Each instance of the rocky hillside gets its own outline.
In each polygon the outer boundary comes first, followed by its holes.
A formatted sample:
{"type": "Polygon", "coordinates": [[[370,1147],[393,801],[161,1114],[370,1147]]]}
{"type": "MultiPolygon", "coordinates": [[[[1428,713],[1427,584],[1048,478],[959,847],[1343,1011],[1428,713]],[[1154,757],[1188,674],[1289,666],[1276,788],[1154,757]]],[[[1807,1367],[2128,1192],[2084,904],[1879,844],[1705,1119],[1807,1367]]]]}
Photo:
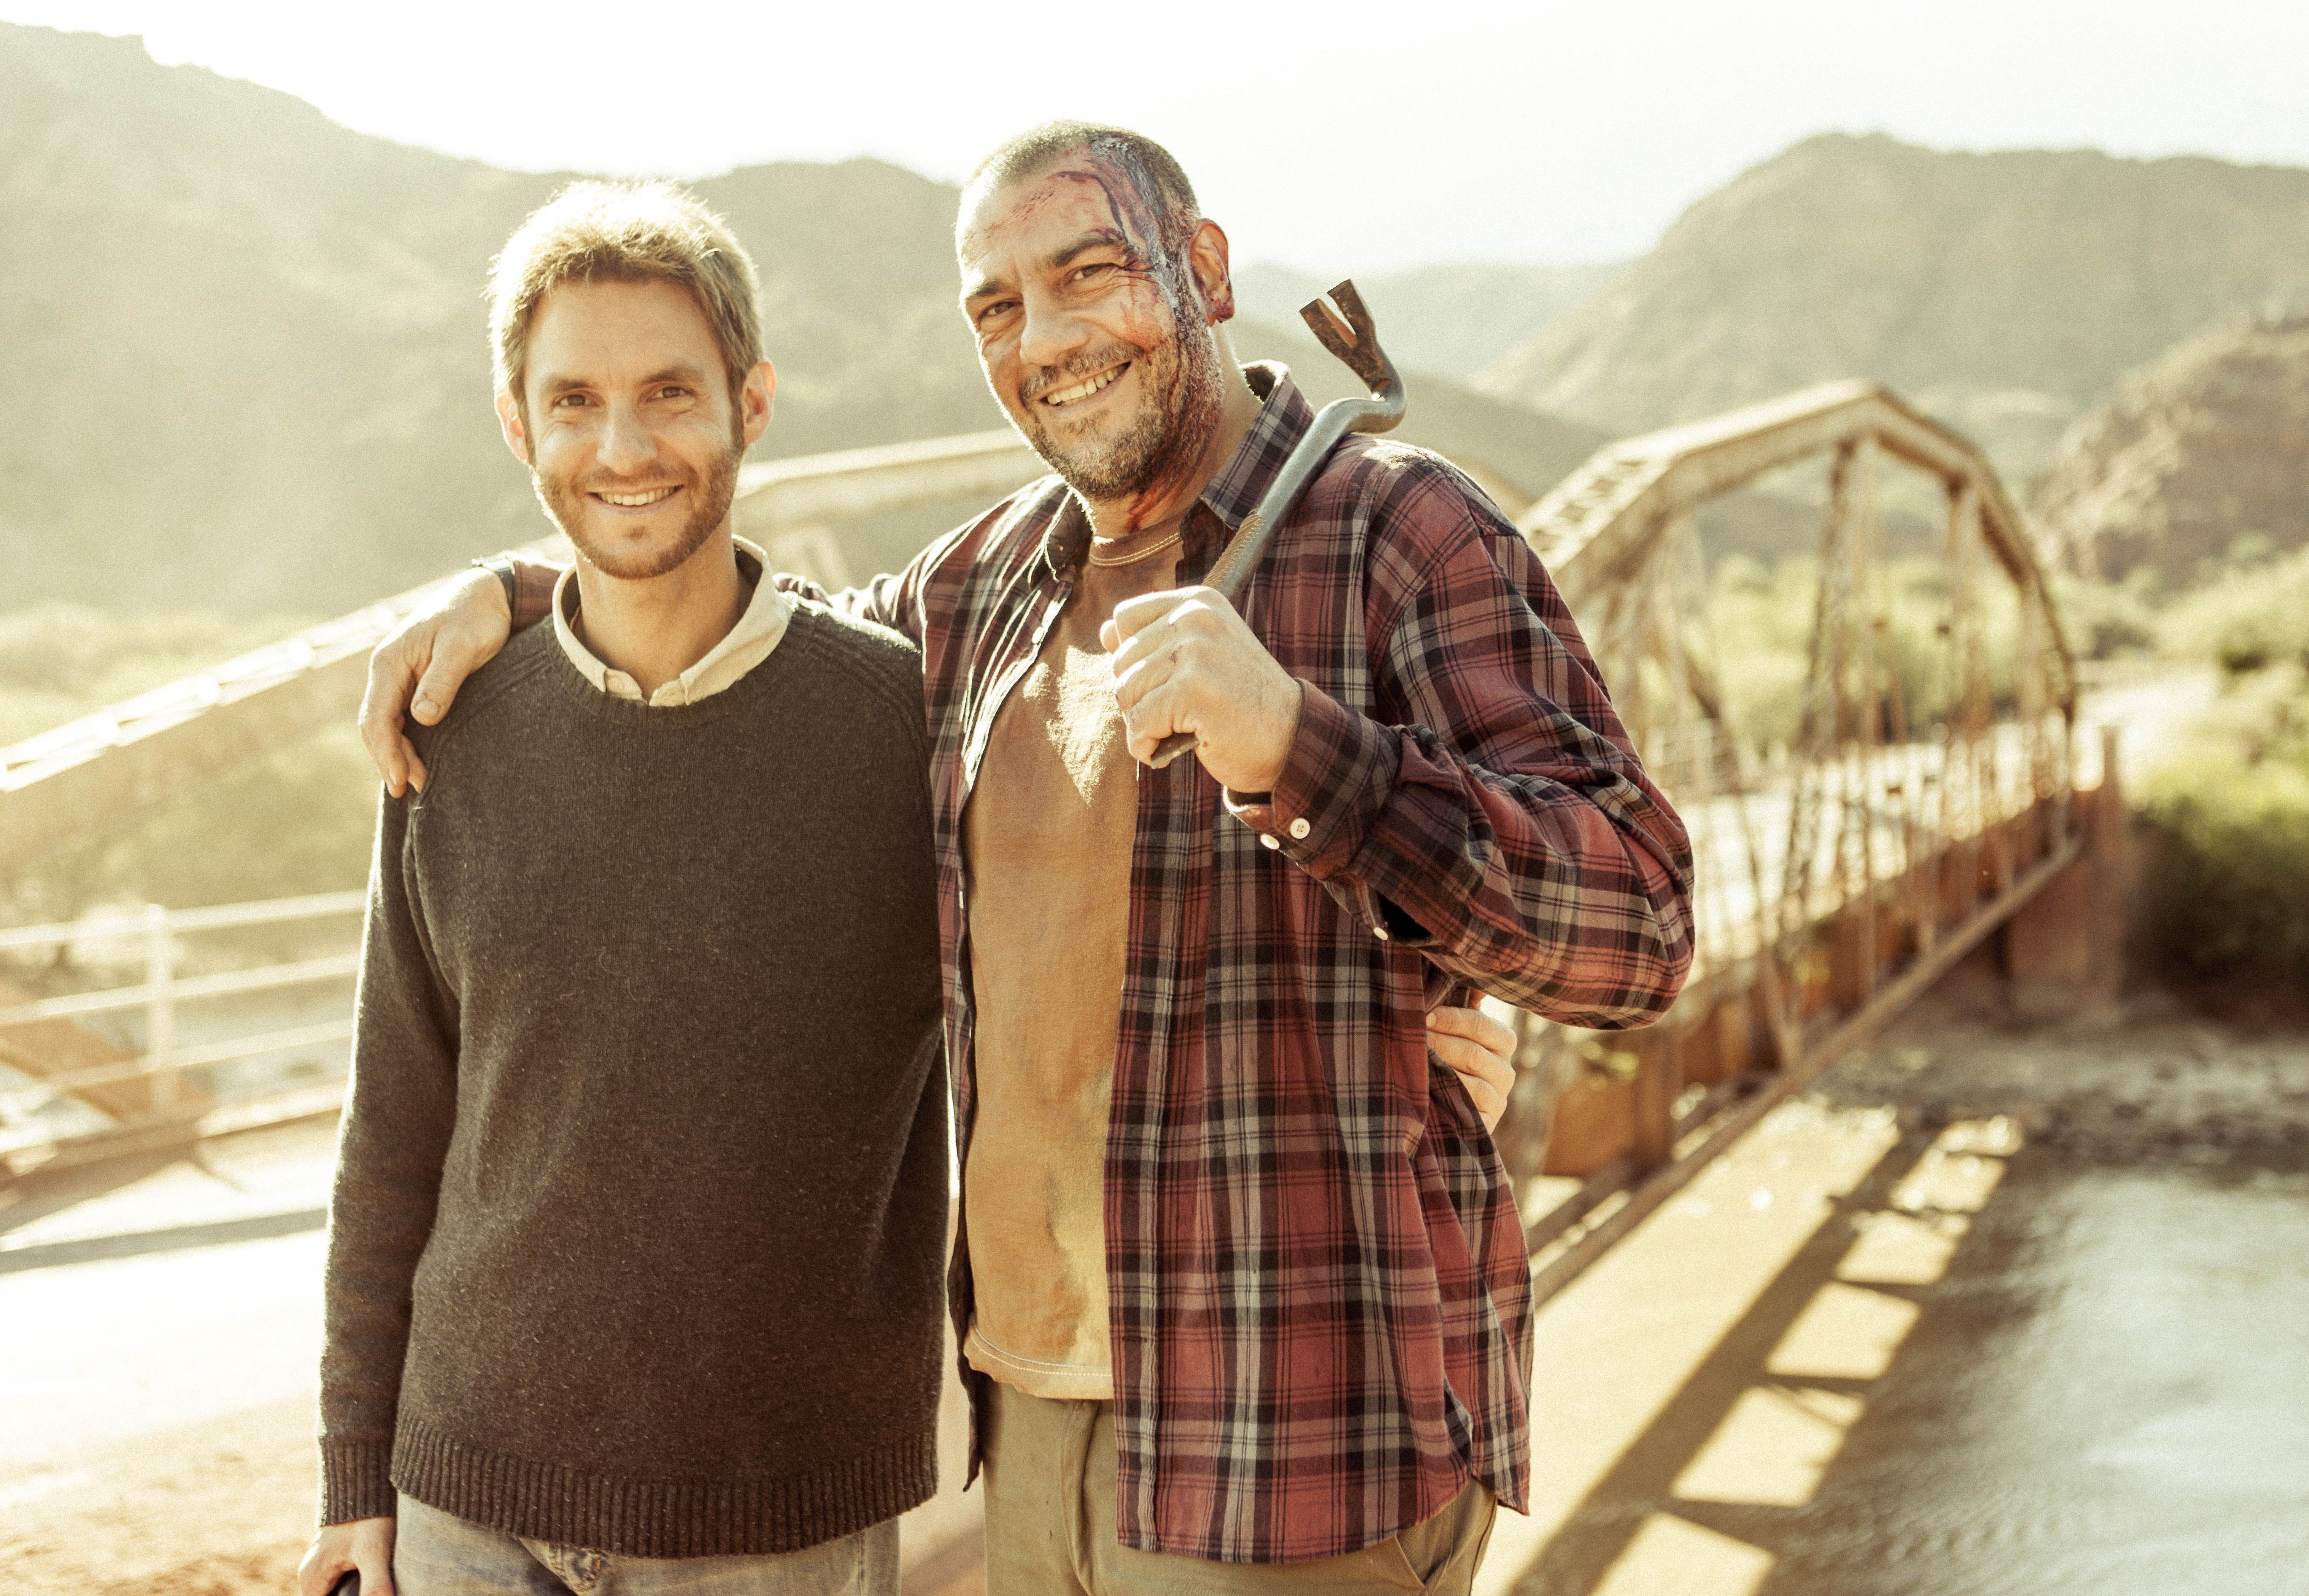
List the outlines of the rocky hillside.
{"type": "Polygon", "coordinates": [[[2078,574],[2115,580],[2146,565],[2167,585],[2183,585],[2232,552],[2277,553],[2309,545],[2309,312],[2245,316],[2184,341],[2126,379],[2072,431],[2030,505],[2049,546],[2078,574]]]}
{"type": "MultiPolygon", "coordinates": [[[[1627,263],[1557,265],[1499,263],[1442,263],[1396,272],[1356,276],[1355,280],[1379,328],[1385,346],[1400,365],[1466,384],[1542,329],[1555,323],[1614,279],[1627,263]]],[[[1273,324],[1298,326],[1297,307],[1327,290],[1343,272],[1325,276],[1256,263],[1236,271],[1238,298],[1246,313],[1273,324]]]]}
{"type": "Polygon", "coordinates": [[[10,605],[45,595],[154,604],[186,599],[313,610],[358,584],[369,592],[403,544],[437,563],[458,524],[496,533],[519,521],[519,487],[489,458],[474,261],[486,258],[488,233],[543,193],[547,185],[347,133],[298,100],[195,70],[156,67],[135,42],[0,26],[0,399],[13,422],[0,436],[0,558],[10,605]]]}
{"type": "Polygon", "coordinates": [[[1646,428],[1692,418],[1828,378],[1859,375],[1881,379],[1986,444],[2008,474],[2024,480],[2047,462],[2060,434],[2123,373],[2207,324],[2270,300],[2309,301],[2309,169],[2240,166],[2206,159],[2123,160],[2088,151],[1961,153],[1917,149],[1883,135],[1813,137],[1747,172],[1687,210],[1648,255],[1482,375],[1480,389],[1612,429],[1646,428]]]}
{"type": "MultiPolygon", "coordinates": [[[[516,221],[565,178],[511,173],[347,132],[294,98],[195,69],[156,66],[136,41],[0,25],[0,400],[12,421],[0,434],[0,611],[56,597],[118,607],[318,613],[351,607],[540,530],[525,476],[503,451],[489,405],[481,286],[488,262],[516,221]]],[[[789,454],[980,429],[999,424],[954,304],[953,188],[890,165],[866,160],[747,168],[697,185],[743,238],[761,268],[769,347],[782,375],[778,414],[757,455],[789,454]]],[[[1424,377],[1409,436],[1479,463],[1520,495],[1536,495],[1592,447],[1597,435],[1424,377]]],[[[1333,365],[1295,329],[1245,332],[1245,354],[1333,365]]]]}
{"type": "MultiPolygon", "coordinates": [[[[523,472],[504,453],[489,405],[481,282],[489,259],[516,221],[564,179],[505,172],[345,131],[296,99],[195,69],[155,66],[136,41],[0,25],[0,398],[14,422],[0,438],[0,608],[49,596],[128,606],[321,610],[346,607],[460,562],[472,550],[532,534],[538,519],[523,472]]],[[[984,391],[952,306],[951,189],[893,166],[860,161],[747,168],[700,185],[757,254],[783,387],[765,455],[885,442],[988,425],[984,391]]]]}

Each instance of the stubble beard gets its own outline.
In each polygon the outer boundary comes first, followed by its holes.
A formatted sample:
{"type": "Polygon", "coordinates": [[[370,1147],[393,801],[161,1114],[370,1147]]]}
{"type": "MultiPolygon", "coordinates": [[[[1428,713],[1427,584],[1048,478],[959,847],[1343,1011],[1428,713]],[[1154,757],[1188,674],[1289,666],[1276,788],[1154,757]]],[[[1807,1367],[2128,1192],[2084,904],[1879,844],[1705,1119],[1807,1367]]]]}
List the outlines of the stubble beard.
{"type": "Polygon", "coordinates": [[[1112,349],[1077,358],[1033,385],[1038,393],[1109,367],[1121,356],[1139,365],[1145,399],[1137,413],[1116,436],[1063,443],[1055,437],[1035,398],[1025,399],[1027,442],[1055,472],[1086,500],[1111,502],[1137,496],[1166,477],[1184,472],[1197,461],[1206,442],[1216,431],[1224,405],[1216,343],[1199,324],[1180,321],[1189,331],[1151,350],[1112,349]]]}
{"type": "Polygon", "coordinates": [[[590,502],[584,492],[564,481],[549,480],[532,468],[533,486],[542,506],[571,541],[582,557],[609,576],[627,581],[648,580],[675,570],[693,556],[731,514],[744,445],[734,443],[701,475],[685,470],[681,486],[690,496],[691,511],[674,543],[636,558],[597,546],[583,529],[590,502]]]}

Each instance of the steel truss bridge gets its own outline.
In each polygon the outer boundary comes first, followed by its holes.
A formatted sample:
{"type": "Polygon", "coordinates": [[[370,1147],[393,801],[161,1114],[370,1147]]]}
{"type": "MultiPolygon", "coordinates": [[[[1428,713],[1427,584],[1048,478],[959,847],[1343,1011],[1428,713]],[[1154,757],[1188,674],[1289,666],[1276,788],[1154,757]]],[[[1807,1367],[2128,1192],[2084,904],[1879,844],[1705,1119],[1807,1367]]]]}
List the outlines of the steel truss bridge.
{"type": "MultiPolygon", "coordinates": [[[[1844,382],[1603,448],[1518,522],[1565,591],[1646,760],[1690,823],[1696,851],[1698,959],[1691,982],[1664,1022],[1642,1032],[1589,1034],[1520,1016],[1522,1074],[1498,1141],[1523,1195],[1538,1290],[1551,1295],[1747,1128],[1975,947],[1993,937],[2020,993],[2057,998],[2112,981],[2121,811],[2111,758],[2097,789],[2075,788],[2076,674],[2045,575],[2021,518],[1977,448],[1875,385],[1844,382]],[[1812,617],[1794,731],[1768,750],[1741,725],[1740,694],[1709,626],[1697,513],[1707,502],[1794,466],[1827,462],[1812,617]],[[1918,473],[1946,513],[1925,625],[1897,611],[1881,480],[1890,470],[1918,473]]],[[[99,938],[134,939],[145,978],[130,987],[42,996],[0,979],[0,1109],[70,1098],[82,1128],[0,1148],[0,1181],[336,1109],[350,1002],[330,1002],[353,971],[360,893],[0,930],[0,963],[99,938]],[[291,921],[338,928],[334,952],[255,968],[177,970],[200,935],[291,921]],[[304,1022],[191,1040],[187,1005],[302,992],[304,1022]]],[[[0,876],[121,827],[190,786],[352,718],[371,646],[437,590],[428,585],[0,751],[0,876]]],[[[752,466],[741,479],[738,523],[780,566],[844,582],[842,530],[860,518],[978,494],[990,500],[1040,474],[1041,463],[1007,431],[752,466]]]]}

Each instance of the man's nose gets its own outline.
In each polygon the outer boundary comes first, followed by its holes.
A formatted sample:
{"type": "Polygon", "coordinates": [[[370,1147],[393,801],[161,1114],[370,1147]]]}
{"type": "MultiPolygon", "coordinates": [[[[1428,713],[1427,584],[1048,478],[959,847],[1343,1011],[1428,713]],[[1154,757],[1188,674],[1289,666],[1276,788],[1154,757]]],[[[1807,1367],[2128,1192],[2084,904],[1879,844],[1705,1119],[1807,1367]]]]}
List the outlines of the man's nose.
{"type": "Polygon", "coordinates": [[[657,441],[634,406],[614,402],[609,406],[596,456],[599,466],[621,476],[634,475],[653,459],[658,451],[657,441]]]}
{"type": "Polygon", "coordinates": [[[1025,297],[1019,352],[1021,361],[1030,367],[1059,367],[1086,342],[1088,326],[1046,295],[1030,293],[1025,297]]]}

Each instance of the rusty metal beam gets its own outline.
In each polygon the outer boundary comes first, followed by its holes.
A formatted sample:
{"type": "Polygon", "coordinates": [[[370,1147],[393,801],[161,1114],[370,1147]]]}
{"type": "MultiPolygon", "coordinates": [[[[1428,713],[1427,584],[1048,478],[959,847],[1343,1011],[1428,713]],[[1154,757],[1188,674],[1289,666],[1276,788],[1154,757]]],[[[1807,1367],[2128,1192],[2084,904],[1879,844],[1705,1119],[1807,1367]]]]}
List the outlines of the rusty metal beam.
{"type": "Polygon", "coordinates": [[[333,1117],[342,1111],[344,1089],[342,1083],[292,1090],[228,1106],[187,1109],[80,1135],[16,1147],[0,1154],[0,1189],[15,1181],[143,1154],[183,1149],[225,1135],[333,1117]]]}
{"type": "Polygon", "coordinates": [[[1823,384],[1769,401],[1607,445],[1539,501],[1518,522],[1574,608],[1641,567],[1675,514],[1774,470],[1864,439],[1955,489],[1968,483],[1978,494],[1983,536],[2012,581],[2052,618],[2060,702],[2072,714],[2076,693],[2073,660],[2026,522],[1978,447],[1872,382],[1852,380],[1823,384]]]}
{"type": "Polygon", "coordinates": [[[1047,468],[1017,433],[1007,428],[889,446],[833,453],[748,466],[741,471],[736,513],[738,530],[747,536],[775,536],[796,528],[827,525],[947,498],[982,496],[991,503],[1046,472],[1047,468]]]}
{"type": "MultiPolygon", "coordinates": [[[[82,838],[104,834],[188,788],[330,726],[349,723],[359,703],[368,652],[403,617],[435,596],[437,582],[0,751],[0,876],[82,838]]],[[[972,495],[995,499],[1042,474],[1042,464],[1016,433],[1006,430],[749,465],[741,472],[737,510],[739,530],[767,544],[796,531],[823,528],[876,513],[972,495]]],[[[567,558],[567,546],[557,537],[528,546],[526,552],[567,558]]]]}
{"type": "Polygon", "coordinates": [[[431,584],[0,751],[0,876],[13,871],[80,838],[102,834],[187,789],[333,723],[348,722],[361,698],[368,651],[403,615],[430,596],[437,584],[431,584]]]}

